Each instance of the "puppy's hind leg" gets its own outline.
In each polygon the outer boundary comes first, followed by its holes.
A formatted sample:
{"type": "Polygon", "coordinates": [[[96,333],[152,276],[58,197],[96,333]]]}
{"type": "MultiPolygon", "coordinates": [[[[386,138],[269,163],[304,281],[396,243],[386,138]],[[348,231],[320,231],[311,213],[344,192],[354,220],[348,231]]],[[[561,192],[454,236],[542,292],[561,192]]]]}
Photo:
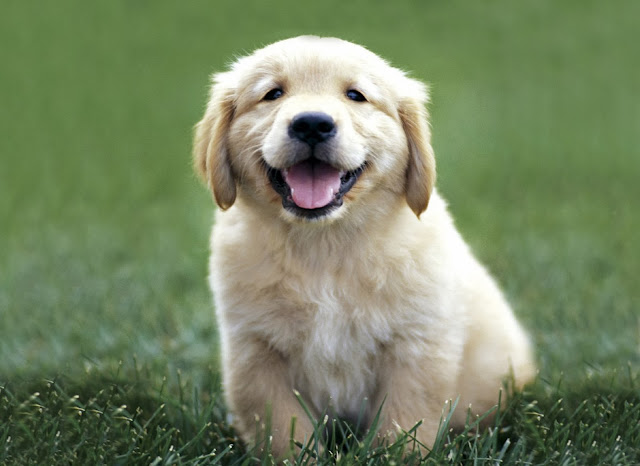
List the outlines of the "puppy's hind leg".
{"type": "Polygon", "coordinates": [[[529,339],[498,290],[492,286],[483,287],[482,296],[474,302],[481,305],[483,309],[469,311],[471,318],[458,384],[459,403],[452,419],[454,424],[459,427],[464,426],[469,407],[473,415],[482,415],[497,405],[501,390],[506,382],[513,382],[511,388],[518,390],[535,378],[536,369],[529,339]]]}

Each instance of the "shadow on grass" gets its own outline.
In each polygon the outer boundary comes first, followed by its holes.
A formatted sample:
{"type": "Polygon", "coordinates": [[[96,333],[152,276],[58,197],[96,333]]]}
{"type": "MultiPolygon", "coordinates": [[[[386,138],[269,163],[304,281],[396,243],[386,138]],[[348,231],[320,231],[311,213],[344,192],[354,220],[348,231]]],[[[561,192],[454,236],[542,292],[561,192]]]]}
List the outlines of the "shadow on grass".
{"type": "MultiPolygon", "coordinates": [[[[48,380],[20,380],[0,384],[0,464],[42,464],[274,464],[274,459],[268,455],[260,461],[246,450],[227,421],[228,416],[222,397],[218,373],[210,372],[208,379],[198,386],[189,381],[182,381],[179,374],[168,383],[166,376],[159,382],[136,375],[130,378],[96,373],[76,379],[65,377],[48,380]]],[[[527,392],[515,394],[502,402],[503,408],[487,428],[475,429],[473,421],[463,432],[454,432],[445,422],[433,450],[421,454],[411,430],[395,442],[376,446],[371,434],[360,435],[355,427],[340,421],[318,424],[318,435],[303,448],[294,464],[460,464],[489,461],[504,464],[610,463],[627,464],[640,462],[640,394],[637,375],[598,375],[565,387],[560,380],[554,384],[539,380],[527,392]],[[328,448],[320,454],[315,445],[330,431],[328,448]]]]}
{"type": "Polygon", "coordinates": [[[243,451],[236,452],[238,440],[226,421],[226,412],[219,389],[219,383],[212,379],[210,384],[217,389],[203,391],[180,381],[170,387],[164,383],[158,386],[145,380],[131,380],[100,375],[75,380],[65,377],[49,380],[29,381],[25,380],[0,385],[0,444],[6,445],[0,452],[0,464],[102,464],[214,464],[225,458],[224,465],[243,457],[243,451]]]}

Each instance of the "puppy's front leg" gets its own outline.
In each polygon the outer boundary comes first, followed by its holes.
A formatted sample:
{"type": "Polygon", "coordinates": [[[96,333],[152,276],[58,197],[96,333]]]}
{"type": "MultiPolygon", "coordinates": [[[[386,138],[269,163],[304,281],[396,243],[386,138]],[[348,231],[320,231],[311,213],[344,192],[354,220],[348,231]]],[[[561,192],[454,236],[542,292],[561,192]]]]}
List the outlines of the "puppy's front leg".
{"type": "Polygon", "coordinates": [[[225,387],[226,397],[234,416],[234,424],[243,439],[252,446],[256,446],[263,451],[267,435],[271,435],[272,454],[275,458],[282,459],[293,454],[290,443],[292,418],[296,417],[294,439],[305,444],[313,433],[312,423],[297,399],[287,371],[285,357],[271,348],[265,343],[255,339],[238,339],[230,344],[225,356],[225,387]]]}
{"type": "Polygon", "coordinates": [[[438,362],[430,361],[393,362],[387,365],[383,380],[379,383],[379,390],[372,409],[377,409],[382,406],[378,433],[380,440],[387,439],[393,442],[401,431],[409,431],[420,422],[421,424],[414,434],[418,441],[426,447],[431,448],[436,438],[446,400],[447,395],[452,393],[454,382],[447,377],[441,377],[440,374],[446,374],[449,369],[443,360],[438,362]]]}

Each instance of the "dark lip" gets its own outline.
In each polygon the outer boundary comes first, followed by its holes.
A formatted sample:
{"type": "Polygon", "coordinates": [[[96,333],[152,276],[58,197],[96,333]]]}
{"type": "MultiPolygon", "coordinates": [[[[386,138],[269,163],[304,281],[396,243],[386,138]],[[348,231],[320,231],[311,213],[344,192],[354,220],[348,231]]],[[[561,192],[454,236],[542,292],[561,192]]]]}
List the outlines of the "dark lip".
{"type": "Polygon", "coordinates": [[[282,197],[282,204],[284,208],[298,216],[310,219],[314,219],[322,217],[328,214],[332,211],[342,206],[344,195],[350,191],[366,167],[366,162],[356,169],[344,173],[341,178],[341,183],[339,191],[335,195],[333,201],[324,207],[316,209],[306,209],[298,207],[292,200],[290,187],[285,181],[281,170],[270,166],[264,161],[268,178],[273,188],[282,197]]]}

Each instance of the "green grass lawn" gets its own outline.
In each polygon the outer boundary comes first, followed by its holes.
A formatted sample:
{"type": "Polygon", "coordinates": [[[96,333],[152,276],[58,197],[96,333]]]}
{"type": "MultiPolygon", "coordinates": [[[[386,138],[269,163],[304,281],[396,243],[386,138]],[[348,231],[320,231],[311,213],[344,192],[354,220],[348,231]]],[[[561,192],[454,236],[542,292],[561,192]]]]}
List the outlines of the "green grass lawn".
{"type": "MultiPolygon", "coordinates": [[[[640,3],[630,0],[612,2],[531,0],[462,2],[410,1],[240,2],[98,1],[31,2],[6,0],[0,20],[0,464],[255,464],[230,427],[220,392],[216,326],[205,279],[209,229],[213,220],[213,203],[190,169],[191,129],[204,108],[209,73],[223,68],[234,56],[281,38],[304,33],[339,36],[365,45],[432,85],[432,129],[439,170],[438,185],[468,242],[497,277],[536,344],[540,375],[533,387],[502,403],[505,409],[493,428],[476,435],[446,431],[426,461],[433,463],[552,464],[640,464],[640,128],[640,3]]],[[[321,461],[345,464],[417,463],[410,440],[383,448],[368,447],[367,439],[355,440],[347,433],[345,442],[321,461]]]]}

